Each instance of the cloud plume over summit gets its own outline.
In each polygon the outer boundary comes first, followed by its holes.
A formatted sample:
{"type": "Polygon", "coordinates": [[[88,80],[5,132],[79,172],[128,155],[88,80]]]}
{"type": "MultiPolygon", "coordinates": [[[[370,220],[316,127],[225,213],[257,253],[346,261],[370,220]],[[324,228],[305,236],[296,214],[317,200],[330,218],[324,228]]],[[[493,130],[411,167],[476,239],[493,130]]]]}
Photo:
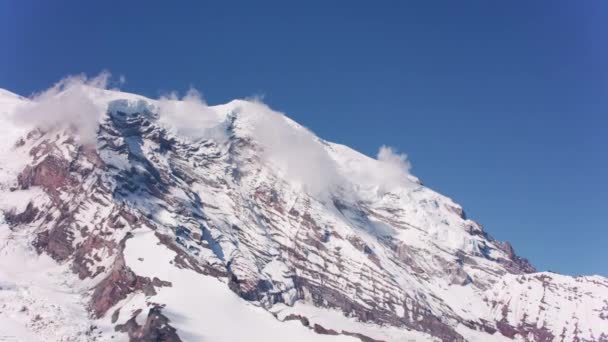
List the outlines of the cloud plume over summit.
{"type": "Polygon", "coordinates": [[[96,77],[88,78],[83,74],[74,76],[69,76],[61,80],[48,89],[30,96],[30,101],[16,108],[12,116],[13,121],[19,125],[36,127],[47,130],[63,129],[67,128],[73,130],[82,143],[90,143],[94,141],[99,121],[107,108],[93,99],[90,89],[107,89],[111,73],[103,72],[96,77]]]}
{"type": "MultiPolygon", "coordinates": [[[[182,98],[174,91],[155,100],[108,89],[111,82],[110,72],[103,72],[91,79],[83,74],[64,78],[48,89],[33,95],[13,112],[12,119],[20,125],[33,128],[38,127],[46,131],[71,129],[82,144],[94,143],[99,125],[107,111],[109,102],[126,97],[137,100],[132,103],[145,102],[148,109],[158,113],[158,122],[181,139],[192,141],[209,139],[221,144],[228,142],[228,130],[232,114],[237,115],[237,126],[246,127],[247,134],[261,147],[258,153],[263,162],[272,164],[277,175],[287,181],[295,184],[308,193],[325,197],[343,188],[342,194],[356,194],[356,189],[374,187],[382,194],[409,184],[411,165],[405,154],[399,154],[392,147],[382,146],[375,159],[367,158],[366,165],[355,166],[352,170],[343,170],[338,167],[331,151],[334,145],[319,138],[313,132],[293,121],[281,112],[272,109],[258,98],[234,101],[227,105],[209,106],[197,90],[191,88],[182,98]]],[[[122,75],[114,84],[119,86],[125,82],[122,75]]]]}

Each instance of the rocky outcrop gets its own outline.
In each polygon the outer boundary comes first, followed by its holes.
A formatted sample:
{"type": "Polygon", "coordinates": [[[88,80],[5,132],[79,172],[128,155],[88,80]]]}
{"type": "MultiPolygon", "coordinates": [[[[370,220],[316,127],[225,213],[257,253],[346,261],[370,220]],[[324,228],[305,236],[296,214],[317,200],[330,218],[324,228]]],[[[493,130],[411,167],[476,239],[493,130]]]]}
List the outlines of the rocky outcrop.
{"type": "Polygon", "coordinates": [[[128,235],[121,242],[112,266],[112,268],[106,277],[96,285],[91,298],[91,311],[98,317],[103,317],[109,309],[113,307],[121,300],[125,298],[132,293],[141,291],[147,296],[152,296],[156,294],[155,287],[172,286],[170,282],[164,281],[157,278],[151,279],[137,275],[125,264],[123,253],[125,240],[130,236],[128,235]]]}
{"type": "Polygon", "coordinates": [[[147,317],[143,326],[137,325],[136,317],[141,314],[141,310],[134,313],[134,314],[126,323],[116,326],[116,331],[127,333],[131,342],[181,342],[176,329],[171,326],[168,318],[162,314],[162,309],[158,307],[154,307],[149,310],[147,317]]]}
{"type": "Polygon", "coordinates": [[[22,189],[27,189],[33,186],[40,186],[50,191],[56,191],[63,186],[74,183],[70,177],[69,168],[69,164],[65,159],[52,155],[47,155],[44,159],[33,167],[27,166],[19,176],[18,180],[22,189]]]}
{"type": "Polygon", "coordinates": [[[33,222],[36,218],[40,212],[33,204],[33,203],[29,201],[24,211],[17,213],[13,210],[14,211],[9,211],[4,213],[4,217],[7,222],[12,226],[17,226],[23,224],[27,224],[33,222]]]}
{"type": "Polygon", "coordinates": [[[60,224],[55,225],[53,228],[38,233],[33,243],[34,246],[39,253],[47,253],[57,261],[63,261],[69,258],[74,251],[74,247],[72,243],[73,239],[74,239],[72,233],[66,224],[60,224]]]}
{"type": "Polygon", "coordinates": [[[509,271],[512,273],[531,273],[536,272],[536,270],[527,259],[521,257],[515,254],[512,245],[508,242],[497,242],[497,244],[501,250],[505,252],[508,258],[499,258],[497,261],[505,267],[509,271]]]}

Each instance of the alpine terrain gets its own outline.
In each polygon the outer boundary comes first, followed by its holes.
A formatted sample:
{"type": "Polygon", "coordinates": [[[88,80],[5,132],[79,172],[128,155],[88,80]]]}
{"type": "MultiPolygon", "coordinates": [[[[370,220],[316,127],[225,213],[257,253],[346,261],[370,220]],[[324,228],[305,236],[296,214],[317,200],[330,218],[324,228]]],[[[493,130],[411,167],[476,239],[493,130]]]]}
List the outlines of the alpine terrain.
{"type": "Polygon", "coordinates": [[[494,240],[451,199],[424,186],[419,179],[410,174],[407,159],[384,146],[375,159],[321,138],[257,100],[236,100],[223,105],[207,106],[194,91],[179,99],[174,94],[156,100],[105,88],[105,77],[89,80],[73,76],[44,92],[27,98],[0,89],[0,337],[0,341],[437,341],[608,341],[608,279],[598,276],[575,277],[537,271],[506,242],[494,240]]]}

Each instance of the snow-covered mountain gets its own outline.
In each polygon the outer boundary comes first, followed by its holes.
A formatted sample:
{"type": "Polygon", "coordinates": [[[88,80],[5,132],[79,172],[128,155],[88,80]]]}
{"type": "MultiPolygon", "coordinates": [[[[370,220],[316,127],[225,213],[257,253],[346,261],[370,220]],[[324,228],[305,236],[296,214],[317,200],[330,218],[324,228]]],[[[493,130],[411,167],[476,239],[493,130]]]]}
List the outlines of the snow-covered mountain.
{"type": "Polygon", "coordinates": [[[573,277],[537,271],[507,243],[494,240],[452,200],[428,188],[410,173],[406,158],[384,147],[375,160],[347,147],[322,140],[298,124],[255,100],[236,100],[220,106],[207,106],[193,92],[180,100],[173,96],[156,100],[105,89],[92,82],[68,81],[30,99],[0,89],[0,259],[0,340],[21,341],[455,341],[608,341],[608,279],[598,276],[573,277]]]}

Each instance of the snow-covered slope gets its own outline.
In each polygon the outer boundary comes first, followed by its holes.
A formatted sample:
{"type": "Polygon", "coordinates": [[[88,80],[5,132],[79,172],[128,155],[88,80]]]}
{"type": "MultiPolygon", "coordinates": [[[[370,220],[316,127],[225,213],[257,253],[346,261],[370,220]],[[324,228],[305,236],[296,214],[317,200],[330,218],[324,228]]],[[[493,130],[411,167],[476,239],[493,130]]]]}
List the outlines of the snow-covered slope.
{"type": "Polygon", "coordinates": [[[172,96],[156,100],[79,84],[70,84],[29,100],[0,90],[0,180],[0,254],[0,337],[11,336],[16,340],[103,341],[234,341],[251,340],[278,341],[355,340],[370,341],[608,341],[608,280],[601,277],[571,277],[550,273],[537,273],[527,261],[517,256],[509,244],[494,240],[452,200],[426,187],[410,173],[406,159],[385,148],[375,160],[344,146],[324,141],[290,119],[256,101],[236,100],[220,106],[207,106],[193,93],[180,100],[172,96]]]}

